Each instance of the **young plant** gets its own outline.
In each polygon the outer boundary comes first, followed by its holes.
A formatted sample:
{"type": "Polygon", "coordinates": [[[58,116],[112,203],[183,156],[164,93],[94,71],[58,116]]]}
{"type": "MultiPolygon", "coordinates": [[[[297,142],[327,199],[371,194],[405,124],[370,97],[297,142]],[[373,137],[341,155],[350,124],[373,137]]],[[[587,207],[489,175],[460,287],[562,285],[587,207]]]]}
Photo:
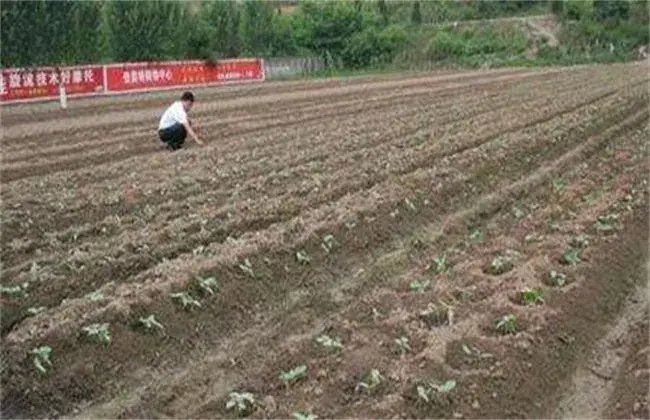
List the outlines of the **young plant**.
{"type": "Polygon", "coordinates": [[[29,296],[26,292],[29,284],[26,282],[21,285],[8,286],[0,285],[0,293],[8,296],[13,297],[23,298],[29,296]]]}
{"type": "Polygon", "coordinates": [[[86,296],[87,299],[92,302],[102,301],[105,300],[105,297],[103,293],[99,291],[96,291],[87,295],[86,296]]]}
{"type": "Polygon", "coordinates": [[[619,216],[615,214],[611,214],[613,215],[601,216],[598,217],[595,223],[596,228],[601,231],[610,231],[615,229],[615,225],[618,220],[619,216]]]}
{"type": "Polygon", "coordinates": [[[425,291],[428,287],[430,283],[431,282],[427,279],[422,279],[418,280],[415,280],[411,283],[409,287],[411,292],[416,293],[424,293],[425,291]]]}
{"type": "Polygon", "coordinates": [[[333,235],[328,234],[324,236],[321,245],[322,248],[328,253],[332,252],[337,246],[338,248],[338,243],[333,235]]]}
{"type": "Polygon", "coordinates": [[[412,351],[408,338],[404,336],[401,337],[394,340],[395,343],[399,353],[403,355],[412,351]]]}
{"type": "Polygon", "coordinates": [[[371,371],[365,373],[361,382],[359,382],[356,388],[358,390],[371,390],[377,387],[383,382],[384,378],[380,371],[376,369],[372,369],[371,371]]]}
{"type": "Polygon", "coordinates": [[[514,268],[514,264],[511,257],[509,255],[503,254],[504,255],[499,255],[492,259],[485,271],[489,274],[494,275],[500,275],[506,273],[514,268]]]}
{"type": "Polygon", "coordinates": [[[42,346],[37,348],[32,349],[30,353],[34,355],[33,363],[37,370],[43,374],[47,373],[48,368],[52,367],[52,363],[50,357],[52,351],[51,347],[47,346],[42,346]]]}
{"type": "Polygon", "coordinates": [[[439,394],[445,394],[450,392],[455,389],[457,384],[455,380],[449,380],[443,383],[429,382],[429,383],[417,386],[418,398],[427,403],[429,403],[436,400],[439,394]]]}
{"type": "Polygon", "coordinates": [[[96,323],[82,328],[82,332],[83,330],[89,338],[99,344],[108,345],[111,340],[109,330],[109,323],[98,324],[96,323]]]}
{"type": "Polygon", "coordinates": [[[443,302],[437,304],[429,303],[426,308],[419,313],[420,317],[429,327],[436,326],[436,327],[445,325],[446,324],[451,325],[453,318],[453,308],[449,305],[443,302]]]}
{"type": "Polygon", "coordinates": [[[561,262],[565,264],[568,264],[575,265],[581,262],[580,254],[582,250],[573,248],[564,251],[561,256],[561,262]]]}
{"type": "Polygon", "coordinates": [[[567,284],[566,275],[564,274],[559,272],[553,271],[551,271],[549,275],[550,276],[551,284],[556,287],[562,287],[567,284]]]}
{"type": "Polygon", "coordinates": [[[372,310],[372,316],[374,321],[377,321],[384,317],[384,314],[377,309],[373,307],[372,310]]]}
{"type": "Polygon", "coordinates": [[[220,285],[216,277],[206,277],[208,278],[197,277],[197,281],[198,287],[206,293],[210,295],[215,295],[219,291],[220,285]]]}
{"type": "Polygon", "coordinates": [[[28,315],[32,316],[37,314],[47,309],[46,307],[31,307],[27,309],[27,311],[28,315]]]}
{"type": "Polygon", "coordinates": [[[288,386],[306,377],[306,373],[307,369],[306,365],[300,365],[290,370],[281,372],[279,376],[280,380],[284,382],[286,386],[288,386]]]}
{"type": "Polygon", "coordinates": [[[483,241],[483,234],[482,230],[478,227],[472,227],[474,228],[470,228],[469,238],[471,242],[476,243],[484,242],[483,241]]]}
{"type": "Polygon", "coordinates": [[[524,217],[525,215],[525,214],[519,207],[515,206],[512,207],[512,212],[513,216],[517,219],[520,219],[524,217]]]}
{"type": "Polygon", "coordinates": [[[141,317],[139,318],[139,322],[145,329],[150,330],[157,328],[161,330],[165,329],[164,328],[163,325],[156,320],[153,314],[152,314],[147,317],[148,318],[141,317]]]}
{"type": "Polygon", "coordinates": [[[299,264],[304,265],[309,264],[311,260],[309,256],[306,251],[302,250],[296,253],[296,259],[299,264]]]}
{"type": "Polygon", "coordinates": [[[244,416],[250,414],[253,410],[256,404],[255,397],[252,393],[248,392],[244,392],[240,393],[236,392],[231,392],[229,395],[229,399],[226,405],[226,410],[235,410],[240,415],[244,416]]]}
{"type": "Polygon", "coordinates": [[[405,198],[404,201],[406,205],[409,210],[414,212],[417,211],[417,208],[409,198],[405,198]]]}
{"type": "Polygon", "coordinates": [[[243,262],[244,263],[239,264],[239,268],[245,273],[252,277],[254,277],[254,273],[251,262],[247,257],[243,262]]]}
{"type": "Polygon", "coordinates": [[[171,294],[171,298],[179,302],[185,310],[190,310],[194,307],[201,307],[200,302],[195,299],[187,292],[180,292],[171,294]]]}
{"type": "Polygon", "coordinates": [[[559,192],[566,188],[567,184],[564,180],[560,179],[554,179],[552,182],[553,187],[557,193],[558,192],[559,192]]]}
{"type": "Polygon", "coordinates": [[[332,338],[327,335],[322,335],[316,339],[316,341],[327,349],[336,351],[341,350],[343,346],[342,347],[341,338],[337,337],[332,338]]]}
{"type": "Polygon", "coordinates": [[[297,420],[315,420],[319,418],[315,415],[311,413],[304,413],[304,414],[300,412],[294,412],[293,414],[292,412],[292,417],[297,420]]]}
{"type": "Polygon", "coordinates": [[[449,266],[447,262],[445,254],[441,257],[435,258],[429,268],[432,273],[434,274],[438,274],[446,272],[449,270],[449,266]]]}
{"type": "Polygon", "coordinates": [[[515,334],[518,330],[518,320],[516,316],[512,314],[509,314],[502,317],[496,321],[496,329],[503,334],[515,334]]]}
{"type": "Polygon", "coordinates": [[[577,248],[583,248],[587,247],[589,243],[589,239],[588,236],[584,235],[577,235],[571,239],[570,243],[569,243],[572,247],[577,248]]]}
{"type": "Polygon", "coordinates": [[[525,305],[540,304],[544,302],[543,294],[540,290],[526,289],[521,292],[521,297],[522,301],[525,305]]]}

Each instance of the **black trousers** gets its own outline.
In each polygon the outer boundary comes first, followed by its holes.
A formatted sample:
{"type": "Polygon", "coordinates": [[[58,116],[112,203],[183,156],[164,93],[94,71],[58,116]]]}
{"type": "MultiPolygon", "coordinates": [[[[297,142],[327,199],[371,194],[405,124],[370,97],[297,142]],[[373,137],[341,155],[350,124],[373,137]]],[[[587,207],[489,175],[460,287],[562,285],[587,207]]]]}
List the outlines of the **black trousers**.
{"type": "Polygon", "coordinates": [[[158,130],[160,140],[168,145],[171,150],[177,150],[181,148],[187,136],[187,131],[183,125],[179,123],[177,123],[165,129],[158,130]]]}

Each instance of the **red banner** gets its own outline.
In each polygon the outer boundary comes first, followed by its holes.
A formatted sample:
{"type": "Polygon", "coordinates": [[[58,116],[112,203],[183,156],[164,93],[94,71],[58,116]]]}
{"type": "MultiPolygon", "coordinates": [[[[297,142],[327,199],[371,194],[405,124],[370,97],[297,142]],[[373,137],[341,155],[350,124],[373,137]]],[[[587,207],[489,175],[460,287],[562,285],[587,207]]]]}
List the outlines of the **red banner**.
{"type": "Polygon", "coordinates": [[[262,61],[258,59],[239,59],[219,61],[212,64],[198,61],[186,62],[138,63],[117,64],[106,66],[106,87],[107,93],[120,92],[154,90],[161,88],[168,88],[197,85],[205,85],[264,80],[264,74],[262,61]]]}
{"type": "Polygon", "coordinates": [[[0,83],[0,101],[7,102],[37,100],[57,98],[59,94],[59,83],[63,83],[66,93],[71,96],[101,94],[104,89],[104,75],[102,66],[76,66],[78,67],[22,69],[2,69],[0,83]]]}

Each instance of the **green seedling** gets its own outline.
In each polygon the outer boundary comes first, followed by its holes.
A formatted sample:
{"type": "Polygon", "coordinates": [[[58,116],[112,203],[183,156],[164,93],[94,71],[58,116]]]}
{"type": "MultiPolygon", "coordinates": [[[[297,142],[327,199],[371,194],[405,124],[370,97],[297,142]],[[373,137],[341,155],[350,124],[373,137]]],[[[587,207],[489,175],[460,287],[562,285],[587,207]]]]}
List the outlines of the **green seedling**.
{"type": "Polygon", "coordinates": [[[588,236],[586,235],[581,234],[576,236],[571,239],[570,244],[572,247],[577,248],[585,248],[587,247],[589,243],[588,236]]]}
{"type": "Polygon", "coordinates": [[[424,293],[427,288],[429,287],[430,281],[427,279],[421,279],[419,280],[415,280],[411,283],[409,287],[411,292],[418,293],[424,293]]]}
{"type": "Polygon", "coordinates": [[[564,251],[561,256],[561,261],[565,264],[570,264],[575,265],[581,262],[580,254],[582,250],[573,248],[564,251]]]}
{"type": "Polygon", "coordinates": [[[408,338],[404,336],[401,337],[394,340],[394,341],[397,347],[399,353],[403,355],[412,351],[408,338]]]}
{"type": "Polygon", "coordinates": [[[487,273],[493,275],[500,275],[506,273],[514,268],[514,263],[511,257],[507,255],[501,255],[494,257],[488,266],[486,270],[487,273]]]}
{"type": "Polygon", "coordinates": [[[324,236],[321,245],[322,248],[328,253],[332,252],[337,246],[338,248],[338,243],[333,235],[328,234],[324,236]]]}
{"type": "Polygon", "coordinates": [[[404,201],[409,210],[413,211],[413,212],[417,211],[417,208],[409,198],[405,198],[405,200],[404,201]]]}
{"type": "Polygon", "coordinates": [[[479,243],[483,241],[483,233],[481,229],[477,227],[473,228],[471,228],[470,231],[469,237],[470,241],[475,243],[479,243]]]}
{"type": "Polygon", "coordinates": [[[218,281],[215,277],[209,277],[205,278],[199,277],[196,279],[200,289],[210,295],[215,295],[219,291],[220,285],[218,281]]]}
{"type": "Polygon", "coordinates": [[[311,260],[306,251],[302,250],[296,253],[296,259],[298,263],[304,265],[309,264],[311,260]]]}
{"type": "Polygon", "coordinates": [[[430,403],[433,399],[434,401],[439,394],[445,394],[450,392],[455,389],[457,384],[455,380],[449,380],[442,383],[430,382],[426,384],[417,386],[418,398],[422,400],[427,403],[430,403]]]}
{"type": "Polygon", "coordinates": [[[315,420],[319,418],[316,415],[309,413],[294,412],[293,414],[292,412],[292,417],[297,420],[315,420]]]}
{"type": "Polygon", "coordinates": [[[524,211],[522,211],[519,207],[515,206],[512,207],[512,212],[513,216],[517,219],[520,219],[524,217],[525,215],[524,211]]]}
{"type": "Polygon", "coordinates": [[[32,316],[37,314],[47,309],[46,307],[31,307],[27,309],[27,311],[28,315],[32,316]]]}
{"type": "Polygon", "coordinates": [[[246,258],[243,263],[239,264],[239,268],[245,273],[252,277],[254,277],[254,273],[251,262],[248,258],[246,258]]]}
{"type": "Polygon", "coordinates": [[[171,294],[171,298],[179,302],[185,310],[190,310],[194,307],[201,307],[200,302],[192,297],[188,292],[180,292],[171,294]]]}
{"type": "Polygon", "coordinates": [[[533,233],[526,235],[524,239],[525,242],[528,243],[538,242],[542,240],[542,236],[538,234],[534,233],[533,233]]]}
{"type": "Polygon", "coordinates": [[[111,340],[109,330],[109,323],[104,323],[102,324],[93,324],[82,328],[82,332],[83,330],[89,338],[98,343],[104,345],[108,345],[111,340]]]}
{"type": "Polygon", "coordinates": [[[165,329],[164,328],[163,325],[156,320],[153,314],[151,315],[150,315],[146,318],[141,317],[139,318],[139,322],[145,329],[150,330],[157,328],[161,330],[165,329]]]}
{"type": "Polygon", "coordinates": [[[516,316],[512,314],[509,314],[502,317],[496,321],[496,329],[503,334],[515,334],[518,330],[518,320],[516,316]]]}
{"type": "Polygon", "coordinates": [[[446,272],[449,270],[449,266],[447,262],[445,254],[441,257],[435,258],[429,268],[432,273],[434,274],[438,274],[446,272]]]}
{"type": "Polygon", "coordinates": [[[47,346],[42,346],[37,348],[32,349],[30,353],[34,355],[33,363],[37,370],[43,374],[47,373],[48,368],[52,367],[52,363],[50,357],[52,351],[51,347],[47,346]]]}
{"type": "Polygon", "coordinates": [[[543,293],[540,290],[526,289],[521,292],[521,297],[522,301],[525,305],[540,304],[544,303],[543,293]]]}
{"type": "Polygon", "coordinates": [[[372,316],[374,321],[376,321],[384,317],[384,316],[385,315],[375,308],[372,308],[372,316]]]}
{"type": "Polygon", "coordinates": [[[293,383],[297,382],[297,381],[306,377],[306,373],[307,369],[306,365],[300,365],[290,370],[281,372],[279,376],[280,380],[284,382],[288,386],[293,383]]]}
{"type": "Polygon", "coordinates": [[[0,293],[8,296],[13,297],[23,298],[29,296],[26,292],[29,284],[26,282],[21,285],[9,286],[0,285],[0,293]]]}
{"type": "Polygon", "coordinates": [[[429,303],[426,308],[419,313],[420,317],[429,327],[434,326],[442,326],[446,324],[451,325],[453,320],[453,308],[449,305],[443,302],[442,302],[437,305],[429,303]]]}
{"type": "Polygon", "coordinates": [[[566,275],[555,271],[550,271],[550,276],[551,284],[556,287],[561,287],[565,286],[567,281],[566,279],[566,275]]]}
{"type": "Polygon", "coordinates": [[[372,369],[372,370],[366,373],[363,378],[361,382],[357,384],[356,390],[371,390],[377,387],[383,382],[384,378],[380,371],[376,369],[372,369]]]}
{"type": "Polygon", "coordinates": [[[87,295],[86,296],[87,299],[92,302],[102,301],[106,299],[104,294],[103,293],[99,291],[96,291],[87,295]]]}
{"type": "Polygon", "coordinates": [[[336,351],[341,350],[343,346],[342,347],[341,338],[337,337],[332,338],[327,335],[322,335],[316,339],[317,342],[326,348],[332,350],[336,351]]]}
{"type": "Polygon", "coordinates": [[[615,229],[615,224],[618,222],[619,216],[615,214],[611,214],[613,215],[601,216],[598,217],[595,223],[596,228],[601,231],[610,231],[615,229]]]}
{"type": "Polygon", "coordinates": [[[256,402],[255,397],[252,393],[248,392],[244,392],[240,393],[236,392],[231,392],[229,395],[229,399],[225,406],[228,411],[233,410],[237,411],[239,415],[244,415],[250,414],[255,406],[256,402]]]}
{"type": "Polygon", "coordinates": [[[565,181],[561,179],[554,179],[552,182],[553,187],[557,193],[563,190],[567,185],[566,181],[565,181]]]}

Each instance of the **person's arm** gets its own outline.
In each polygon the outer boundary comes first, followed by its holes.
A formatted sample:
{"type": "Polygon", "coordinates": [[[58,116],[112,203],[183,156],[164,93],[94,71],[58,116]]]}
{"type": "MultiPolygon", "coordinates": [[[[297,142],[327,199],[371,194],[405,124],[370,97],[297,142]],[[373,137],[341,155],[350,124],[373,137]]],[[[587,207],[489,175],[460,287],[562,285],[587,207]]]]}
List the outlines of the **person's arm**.
{"type": "Polygon", "coordinates": [[[204,145],[204,144],[199,138],[192,128],[188,122],[184,122],[183,125],[187,131],[199,145],[204,145]]]}

